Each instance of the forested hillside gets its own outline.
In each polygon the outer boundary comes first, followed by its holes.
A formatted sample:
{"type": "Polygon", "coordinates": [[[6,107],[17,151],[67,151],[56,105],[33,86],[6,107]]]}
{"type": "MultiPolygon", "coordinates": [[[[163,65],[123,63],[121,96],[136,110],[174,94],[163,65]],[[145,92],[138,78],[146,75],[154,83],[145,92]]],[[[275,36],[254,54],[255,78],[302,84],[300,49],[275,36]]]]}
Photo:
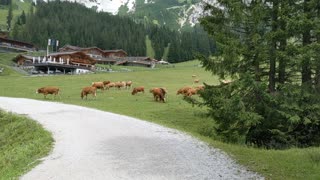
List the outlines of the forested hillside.
{"type": "Polygon", "coordinates": [[[41,48],[45,48],[47,43],[48,38],[58,39],[60,45],[69,44],[83,47],[96,46],[102,49],[123,49],[128,52],[129,56],[146,56],[146,39],[147,35],[151,39],[156,59],[161,59],[165,53],[165,48],[169,48],[168,60],[171,62],[179,62],[193,59],[194,52],[208,55],[214,51],[214,43],[202,29],[198,27],[192,32],[179,32],[170,30],[169,28],[156,26],[148,23],[136,23],[127,17],[115,16],[102,12],[97,12],[92,9],[89,9],[79,4],[75,3],[55,1],[56,2],[40,3],[35,7],[31,8],[27,15],[26,22],[18,20],[13,27],[11,34],[12,38],[34,43],[41,48]]]}

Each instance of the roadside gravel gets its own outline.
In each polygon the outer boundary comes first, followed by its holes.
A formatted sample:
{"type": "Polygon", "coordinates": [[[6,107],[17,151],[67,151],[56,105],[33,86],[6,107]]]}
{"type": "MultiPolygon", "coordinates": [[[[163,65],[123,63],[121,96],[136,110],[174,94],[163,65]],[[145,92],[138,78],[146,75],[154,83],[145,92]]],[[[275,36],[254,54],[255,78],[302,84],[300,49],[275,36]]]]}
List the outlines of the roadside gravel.
{"type": "Polygon", "coordinates": [[[117,180],[121,179],[140,180],[156,180],[160,179],[171,180],[176,180],[188,179],[192,180],[239,179],[264,179],[256,173],[248,171],[243,167],[237,164],[223,152],[217,149],[208,146],[204,143],[186,134],[173,129],[166,128],[152,123],[125,116],[83,107],[53,102],[41,101],[19,98],[14,98],[0,97],[0,108],[14,113],[26,115],[42,124],[47,130],[51,131],[55,140],[54,148],[50,155],[44,158],[42,162],[28,173],[20,178],[23,179],[39,180],[46,179],[68,180],[72,179],[117,180]]]}

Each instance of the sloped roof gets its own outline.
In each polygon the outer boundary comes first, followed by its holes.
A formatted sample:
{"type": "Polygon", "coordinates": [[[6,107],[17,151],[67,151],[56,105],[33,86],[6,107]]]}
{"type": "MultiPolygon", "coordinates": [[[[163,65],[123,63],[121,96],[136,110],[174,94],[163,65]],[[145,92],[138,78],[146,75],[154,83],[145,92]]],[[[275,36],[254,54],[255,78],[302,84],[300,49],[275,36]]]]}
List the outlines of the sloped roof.
{"type": "Polygon", "coordinates": [[[16,40],[6,38],[0,37],[0,42],[16,43],[20,43],[19,44],[31,47],[35,47],[33,44],[29,43],[16,40]]]}
{"type": "Polygon", "coordinates": [[[61,48],[59,48],[59,51],[62,52],[67,52],[65,51],[61,51],[64,49],[69,49],[75,51],[83,51],[93,49],[95,49],[99,51],[103,54],[105,53],[104,50],[103,50],[99,48],[94,46],[92,47],[86,47],[86,48],[75,46],[70,45],[66,45],[61,48]]]}
{"type": "Polygon", "coordinates": [[[121,49],[117,49],[119,50],[104,50],[105,53],[111,53],[124,52],[127,56],[127,52],[121,49]]]}

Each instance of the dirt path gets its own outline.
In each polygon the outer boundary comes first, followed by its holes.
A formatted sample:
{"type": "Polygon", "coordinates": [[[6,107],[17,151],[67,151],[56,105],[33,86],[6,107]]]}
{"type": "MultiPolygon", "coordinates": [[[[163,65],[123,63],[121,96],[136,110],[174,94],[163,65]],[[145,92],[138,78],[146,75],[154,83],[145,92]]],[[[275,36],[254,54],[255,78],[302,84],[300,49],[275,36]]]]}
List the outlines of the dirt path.
{"type": "Polygon", "coordinates": [[[21,178],[24,179],[57,179],[61,180],[80,179],[108,180],[117,179],[151,180],[162,179],[191,179],[202,180],[206,179],[210,180],[217,179],[262,179],[258,174],[248,171],[237,164],[231,159],[219,150],[209,147],[205,144],[181,132],[154,124],[129,117],[77,106],[58,103],[32,100],[28,99],[0,97],[0,108],[9,111],[20,114],[25,114],[42,124],[45,128],[52,132],[56,142],[53,150],[49,156],[43,159],[43,162],[21,178]]]}

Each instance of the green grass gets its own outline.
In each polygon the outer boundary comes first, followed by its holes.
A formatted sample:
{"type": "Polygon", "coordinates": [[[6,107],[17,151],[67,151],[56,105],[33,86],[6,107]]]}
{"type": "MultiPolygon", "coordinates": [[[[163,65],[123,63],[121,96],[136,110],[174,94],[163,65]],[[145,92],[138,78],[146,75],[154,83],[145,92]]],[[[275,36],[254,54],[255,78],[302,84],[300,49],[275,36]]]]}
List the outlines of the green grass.
{"type": "Polygon", "coordinates": [[[16,178],[26,172],[39,163],[39,158],[43,157],[48,154],[52,147],[53,140],[50,133],[46,131],[36,122],[25,117],[15,115],[1,111],[0,112],[0,179],[12,179],[16,178]]]}
{"type": "Polygon", "coordinates": [[[283,150],[270,150],[250,148],[240,145],[225,144],[216,140],[213,129],[214,123],[211,119],[207,119],[202,115],[206,112],[206,108],[193,107],[184,101],[181,96],[176,96],[176,91],[181,87],[189,85],[194,86],[192,76],[194,73],[200,81],[210,84],[218,83],[218,79],[202,69],[197,60],[184,63],[176,64],[170,68],[162,68],[134,71],[129,72],[101,73],[86,75],[45,76],[41,77],[21,77],[7,76],[4,78],[0,77],[0,85],[5,84],[5,86],[0,86],[0,96],[19,97],[29,98],[48,101],[53,101],[53,99],[43,99],[43,95],[35,94],[35,89],[44,86],[59,86],[62,90],[61,99],[56,101],[84,106],[139,118],[144,120],[153,122],[184,131],[208,143],[213,146],[221,149],[233,157],[236,161],[252,170],[260,173],[268,179],[320,179],[320,148],[297,149],[283,150]],[[117,90],[111,89],[104,92],[98,92],[96,100],[92,99],[85,101],[80,98],[81,87],[88,86],[94,81],[105,81],[103,80],[118,81],[132,80],[135,86],[145,86],[146,92],[143,94],[131,95],[129,90],[117,90]],[[168,99],[167,103],[160,103],[154,102],[152,96],[148,91],[151,87],[166,87],[168,91],[168,99]]]}
{"type": "Polygon", "coordinates": [[[149,57],[154,58],[155,56],[155,52],[152,46],[152,43],[148,35],[146,37],[146,41],[145,39],[146,43],[146,55],[149,57]]]}
{"type": "Polygon", "coordinates": [[[17,53],[0,53],[0,65],[4,65],[11,66],[15,63],[11,60],[19,54],[17,53]]]}
{"type": "Polygon", "coordinates": [[[170,44],[167,45],[169,46],[165,47],[164,52],[162,59],[167,61],[170,47],[170,44]]]}

